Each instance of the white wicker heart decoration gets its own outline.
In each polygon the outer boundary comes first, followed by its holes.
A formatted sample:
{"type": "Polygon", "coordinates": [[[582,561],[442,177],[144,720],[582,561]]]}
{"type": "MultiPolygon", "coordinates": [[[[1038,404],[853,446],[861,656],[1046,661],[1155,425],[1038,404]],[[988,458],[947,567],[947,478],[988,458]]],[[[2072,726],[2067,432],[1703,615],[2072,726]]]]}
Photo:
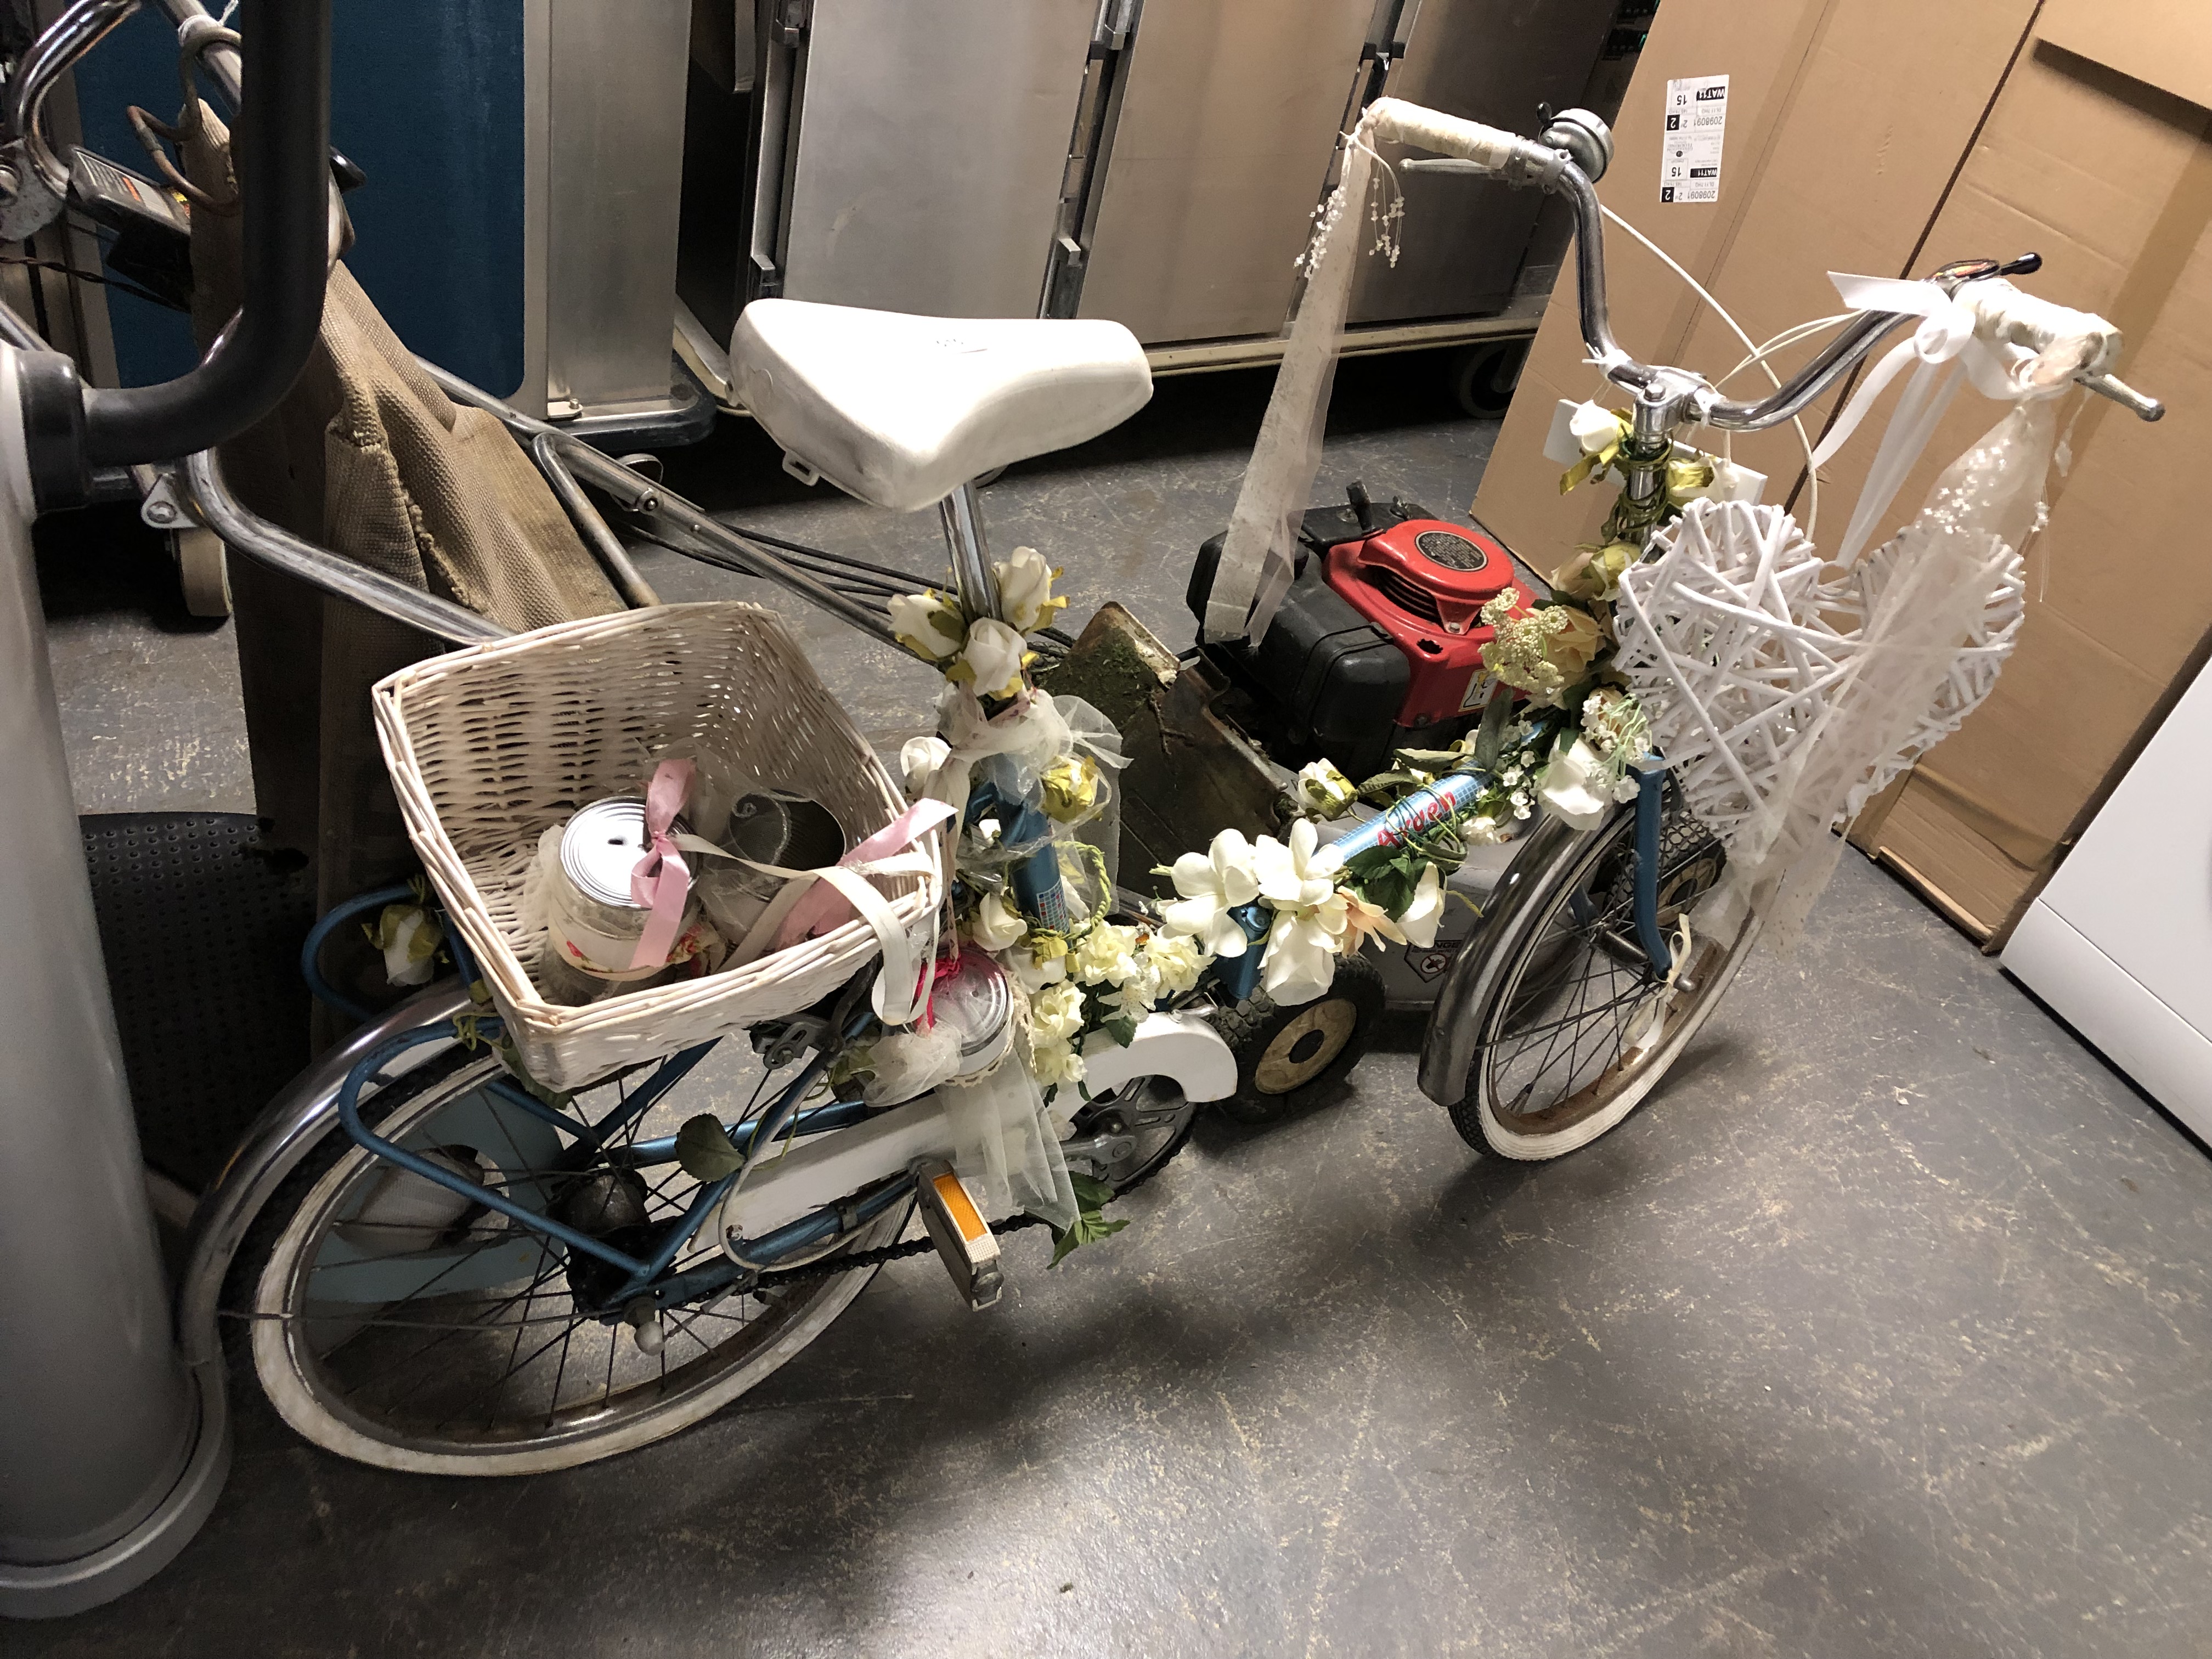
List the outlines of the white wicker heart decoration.
{"type": "Polygon", "coordinates": [[[1659,538],[1662,556],[1623,575],[1616,612],[1619,668],[1626,673],[1650,720],[1654,747],[1671,763],[1692,812],[1735,853],[1760,858],[1774,842],[1785,809],[1802,801],[1820,813],[1822,829],[1856,812],[1865,799],[1964,720],[1990,690],[2022,621],[2024,586],[2020,555],[1994,538],[1985,539],[1972,568],[1945,576],[1963,589],[1930,586],[1921,526],[1911,526],[1845,573],[1825,577],[1821,558],[1790,515],[1777,507],[1697,501],[1659,538]]]}
{"type": "MultiPolygon", "coordinates": [[[[2014,646],[2025,614],[2026,576],[2023,556],[1999,544],[1990,550],[1984,605],[1972,620],[1933,702],[1925,709],[1910,741],[1876,764],[1866,783],[1855,787],[1846,804],[1845,817],[1855,817],[1863,804],[1960,725],[1990,693],[2014,646]]],[[[1871,553],[1838,586],[1852,590],[1863,628],[1864,618],[1878,613],[1881,594],[1907,556],[1907,535],[1900,534],[1871,553]]]]}

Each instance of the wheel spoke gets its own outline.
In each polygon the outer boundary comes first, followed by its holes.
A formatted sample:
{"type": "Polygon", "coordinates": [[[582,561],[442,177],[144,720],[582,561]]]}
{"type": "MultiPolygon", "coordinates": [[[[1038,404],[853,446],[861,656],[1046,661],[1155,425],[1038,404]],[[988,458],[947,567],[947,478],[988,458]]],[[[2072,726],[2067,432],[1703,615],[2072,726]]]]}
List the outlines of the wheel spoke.
{"type": "MultiPolygon", "coordinates": [[[[793,1321],[825,1298],[841,1306],[851,1286],[833,1274],[789,1286],[771,1320],[750,1292],[723,1293],[716,1306],[663,1309],[659,1350],[648,1355],[624,1323],[579,1311],[575,1298],[599,1266],[548,1242],[532,1224],[410,1184],[393,1188],[390,1166],[341,1138],[253,1283],[283,1288],[281,1298],[249,1307],[247,1316],[276,1322],[290,1331],[276,1349],[255,1340],[256,1364],[284,1366],[316,1420],[335,1420],[351,1438],[483,1468],[482,1455],[554,1455],[547,1468],[588,1459],[594,1443],[641,1420],[677,1427],[781,1364],[793,1321]]],[[[460,1056],[422,1075],[398,1074],[371,1099],[378,1133],[421,1152],[443,1151],[488,1198],[505,1195],[539,1212],[571,1181],[619,1168],[605,1157],[665,1134],[689,1115],[680,1089],[642,1101],[655,1070],[636,1066],[580,1097],[572,1111],[583,1124],[609,1126],[606,1146],[595,1152],[539,1145],[549,1139],[486,1088],[492,1062],[460,1056]]],[[[689,1212],[702,1185],[674,1163],[638,1169],[646,1217],[655,1224],[689,1212]]],[[[1129,1097],[1140,1158],[1180,1124],[1161,1102],[1129,1097]]],[[[672,1273],[720,1259],[720,1245],[708,1236],[690,1240],[672,1264],[672,1273]]],[[[906,1217],[899,1209],[840,1247],[861,1249],[894,1235],[906,1217]]],[[[741,1121],[755,1117],[778,1077],[751,1079],[741,1121]]],[[[302,1422],[312,1439],[340,1444],[302,1422]]]]}
{"type": "MultiPolygon", "coordinates": [[[[1617,1095],[1640,1066],[1627,1064],[1628,1043],[1662,988],[1640,951],[1623,952],[1618,941],[1630,936],[1636,893],[1636,866],[1625,820],[1612,841],[1589,854],[1572,886],[1559,891],[1541,921],[1530,931],[1495,1006],[1500,1010],[1480,1059],[1492,1111],[1529,1125],[1523,1133],[1553,1133],[1582,1121],[1617,1095]]],[[[1723,868],[1715,843],[1689,817],[1670,793],[1668,835],[1662,842],[1662,883],[1710,857],[1712,869],[1668,899],[1671,913],[1694,904],[1723,868]]]]}

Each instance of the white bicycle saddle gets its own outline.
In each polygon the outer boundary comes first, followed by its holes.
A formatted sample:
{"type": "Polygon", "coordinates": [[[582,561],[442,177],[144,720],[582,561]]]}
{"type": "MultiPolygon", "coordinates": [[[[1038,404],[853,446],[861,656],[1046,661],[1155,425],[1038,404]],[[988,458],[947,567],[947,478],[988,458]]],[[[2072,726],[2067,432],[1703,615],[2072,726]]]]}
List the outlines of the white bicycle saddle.
{"type": "Polygon", "coordinates": [[[745,307],[729,345],[732,381],[744,406],[790,455],[863,501],[894,511],[915,511],[939,502],[968,481],[1012,462],[1075,445],[1112,428],[1149,401],[1149,366],[1135,336],[1117,322],[1090,320],[944,319],[770,298],[745,307]]]}

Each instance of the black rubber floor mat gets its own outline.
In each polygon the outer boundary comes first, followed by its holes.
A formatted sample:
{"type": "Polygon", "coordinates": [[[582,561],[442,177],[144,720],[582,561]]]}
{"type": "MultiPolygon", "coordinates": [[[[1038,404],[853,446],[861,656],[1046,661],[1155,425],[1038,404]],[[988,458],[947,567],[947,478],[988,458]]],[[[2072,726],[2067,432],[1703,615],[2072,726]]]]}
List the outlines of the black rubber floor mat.
{"type": "Polygon", "coordinates": [[[210,813],[143,813],[87,817],[80,820],[101,939],[145,1160],[193,1192],[204,1191],[248,1123],[308,1060],[308,997],[296,963],[314,914],[304,872],[282,870],[249,851],[258,827],[252,815],[210,813]]]}

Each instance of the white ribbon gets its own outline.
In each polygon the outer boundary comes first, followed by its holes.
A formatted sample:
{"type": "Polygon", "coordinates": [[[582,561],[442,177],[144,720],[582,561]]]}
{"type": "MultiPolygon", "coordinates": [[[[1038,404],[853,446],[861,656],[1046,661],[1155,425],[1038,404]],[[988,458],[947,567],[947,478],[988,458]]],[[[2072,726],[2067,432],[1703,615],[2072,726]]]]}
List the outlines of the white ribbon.
{"type": "Polygon", "coordinates": [[[1954,297],[1936,283],[1830,272],[1845,306],[1854,311],[1902,313],[1923,319],[1911,337],[1892,348],[1877,363],[1838,416],[1809,460],[1815,470],[1838,452],[1896,376],[1917,360],[1915,373],[1893,411],[1833,562],[1846,571],[1855,564],[1916,464],[1961,383],[1960,372],[1942,373],[1954,361],[1977,390],[1995,401],[2010,403],[2061,392],[2078,372],[2106,367],[2118,351],[2118,333],[2101,319],[2028,295],[2000,277],[1962,283],[1954,297]]]}
{"type": "MultiPolygon", "coordinates": [[[[872,1004],[889,1025],[909,1024],[927,1005],[927,988],[919,988],[921,953],[884,899],[866,878],[928,873],[934,866],[927,854],[916,849],[883,858],[802,871],[739,859],[752,869],[784,879],[785,884],[732,953],[725,969],[750,963],[768,951],[800,899],[819,881],[835,889],[875,934],[882,951],[883,966],[872,995],[872,1004]]],[[[927,950],[933,957],[936,935],[933,926],[927,950]]]]}

